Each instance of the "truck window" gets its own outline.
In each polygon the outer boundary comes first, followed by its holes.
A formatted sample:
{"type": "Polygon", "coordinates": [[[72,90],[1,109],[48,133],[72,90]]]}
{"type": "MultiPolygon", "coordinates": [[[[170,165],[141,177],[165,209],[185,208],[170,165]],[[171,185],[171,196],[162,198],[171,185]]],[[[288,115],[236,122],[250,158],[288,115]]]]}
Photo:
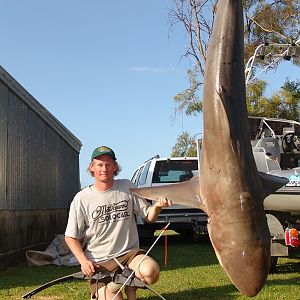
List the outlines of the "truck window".
{"type": "Polygon", "coordinates": [[[142,171],[140,178],[139,176],[138,185],[141,186],[139,185],[144,185],[146,182],[146,180],[148,172],[151,162],[152,161],[150,161],[146,163],[143,169],[143,173],[142,171]]]}
{"type": "Polygon", "coordinates": [[[137,184],[139,179],[142,171],[144,167],[143,165],[142,167],[137,170],[131,180],[136,186],[137,184]]]}
{"type": "Polygon", "coordinates": [[[154,171],[152,183],[173,183],[185,181],[191,179],[194,175],[198,169],[198,160],[168,160],[164,161],[157,161],[154,171]]]}

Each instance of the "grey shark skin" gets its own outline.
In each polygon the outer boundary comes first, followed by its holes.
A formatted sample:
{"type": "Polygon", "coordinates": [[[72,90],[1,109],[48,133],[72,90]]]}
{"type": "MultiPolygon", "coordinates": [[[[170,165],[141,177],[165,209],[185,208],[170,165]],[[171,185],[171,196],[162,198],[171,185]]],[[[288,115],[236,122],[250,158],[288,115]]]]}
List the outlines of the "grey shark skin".
{"type": "Polygon", "coordinates": [[[206,64],[203,111],[204,117],[204,137],[202,147],[200,183],[200,195],[209,217],[208,229],[211,241],[219,261],[234,284],[242,294],[249,296],[256,296],[263,286],[269,273],[270,263],[270,235],[263,206],[264,193],[253,157],[249,136],[245,133],[249,132],[247,117],[244,75],[243,52],[243,17],[241,0],[221,0],[218,4],[216,18],[208,52],[206,64]]]}
{"type": "Polygon", "coordinates": [[[265,197],[285,184],[288,181],[274,176],[258,174],[250,142],[247,115],[244,76],[243,49],[243,13],[241,0],[219,0],[217,7],[217,11],[207,55],[204,83],[203,111],[204,119],[204,133],[202,143],[202,151],[200,161],[200,177],[192,179],[188,182],[166,186],[149,188],[132,189],[133,193],[148,199],[158,200],[162,196],[167,197],[175,203],[203,209],[208,216],[208,229],[211,242],[220,263],[233,283],[242,294],[251,297],[257,295],[262,288],[269,273],[270,261],[270,235],[264,210],[263,201],[265,197]]]}

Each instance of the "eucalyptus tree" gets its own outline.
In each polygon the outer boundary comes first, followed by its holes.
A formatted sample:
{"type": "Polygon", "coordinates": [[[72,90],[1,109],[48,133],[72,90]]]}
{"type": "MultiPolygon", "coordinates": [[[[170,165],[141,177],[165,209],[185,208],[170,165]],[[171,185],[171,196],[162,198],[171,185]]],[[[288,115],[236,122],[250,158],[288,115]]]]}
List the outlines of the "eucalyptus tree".
{"type": "Polygon", "coordinates": [[[184,157],[182,156],[188,157],[192,157],[197,156],[197,146],[194,138],[186,131],[184,132],[183,132],[178,136],[177,141],[175,145],[172,150],[171,156],[174,157],[184,157]]]}
{"type": "Polygon", "coordinates": [[[300,121],[300,81],[291,81],[287,79],[282,87],[269,98],[264,96],[267,84],[264,80],[255,80],[248,86],[247,91],[247,106],[249,114],[253,116],[265,116],[300,121]]]}
{"type": "MultiPolygon", "coordinates": [[[[184,90],[179,92],[174,98],[176,108],[174,113],[183,112],[188,115],[200,113],[202,109],[201,90],[203,79],[207,48],[212,29],[216,11],[217,0],[173,0],[174,7],[169,10],[170,27],[179,25],[184,27],[187,39],[185,52],[183,56],[192,60],[193,67],[187,71],[189,87],[184,90]]],[[[294,45],[298,40],[300,46],[299,38],[300,34],[300,4],[299,0],[243,0],[244,12],[245,52],[245,64],[253,54],[258,45],[264,43],[269,46],[268,51],[278,51],[278,48],[271,47],[273,43],[294,45]]],[[[272,67],[276,68],[278,63],[274,62],[272,55],[266,56],[258,63],[262,65],[272,63],[272,67]]],[[[261,105],[268,105],[268,100],[266,98],[259,100],[259,106],[252,107],[252,109],[261,109],[261,105]]],[[[294,63],[300,63],[296,56],[292,58],[294,63]]],[[[277,100],[282,98],[277,96],[277,100]]],[[[258,112],[252,110],[255,114],[258,112]]],[[[268,109],[263,111],[267,113],[268,109]]]]}

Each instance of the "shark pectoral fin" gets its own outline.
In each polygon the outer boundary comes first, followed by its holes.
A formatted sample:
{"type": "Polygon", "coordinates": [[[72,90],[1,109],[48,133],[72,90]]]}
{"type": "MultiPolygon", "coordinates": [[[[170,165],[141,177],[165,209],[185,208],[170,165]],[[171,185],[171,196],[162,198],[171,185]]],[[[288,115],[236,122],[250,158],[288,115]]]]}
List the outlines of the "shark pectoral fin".
{"type": "Polygon", "coordinates": [[[173,203],[195,208],[202,209],[204,208],[200,198],[199,179],[195,177],[188,181],[180,183],[171,184],[160,186],[141,188],[131,188],[130,191],[134,194],[140,197],[151,200],[158,201],[160,197],[165,197],[172,201],[173,203]]]}
{"type": "Polygon", "coordinates": [[[262,185],[264,194],[264,198],[271,194],[289,182],[288,178],[276,176],[267,174],[262,172],[258,172],[262,185]]]}

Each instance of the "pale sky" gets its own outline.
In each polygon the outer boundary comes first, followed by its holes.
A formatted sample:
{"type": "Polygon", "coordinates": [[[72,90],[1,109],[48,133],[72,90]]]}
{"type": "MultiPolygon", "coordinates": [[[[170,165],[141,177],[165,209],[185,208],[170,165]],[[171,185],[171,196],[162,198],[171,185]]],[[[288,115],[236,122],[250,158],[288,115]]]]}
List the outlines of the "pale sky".
{"type": "MultiPolygon", "coordinates": [[[[122,0],[116,1],[84,0],[53,0],[49,1],[33,0],[0,0],[0,34],[1,38],[0,57],[0,64],[7,71],[84,144],[80,154],[81,185],[89,185],[93,180],[86,172],[91,153],[97,146],[106,145],[113,148],[123,169],[118,178],[131,178],[135,169],[147,159],[157,154],[162,157],[169,156],[179,134],[186,130],[193,136],[202,132],[202,116],[193,117],[179,116],[173,121],[172,116],[174,109],[173,97],[187,87],[186,69],[191,67],[191,62],[183,58],[186,42],[184,33],[180,25],[169,32],[168,10],[172,5],[172,0],[122,0]]],[[[288,75],[293,79],[299,79],[299,69],[293,68],[290,63],[278,80],[278,72],[269,74],[271,92],[277,90],[288,75]]]]}

